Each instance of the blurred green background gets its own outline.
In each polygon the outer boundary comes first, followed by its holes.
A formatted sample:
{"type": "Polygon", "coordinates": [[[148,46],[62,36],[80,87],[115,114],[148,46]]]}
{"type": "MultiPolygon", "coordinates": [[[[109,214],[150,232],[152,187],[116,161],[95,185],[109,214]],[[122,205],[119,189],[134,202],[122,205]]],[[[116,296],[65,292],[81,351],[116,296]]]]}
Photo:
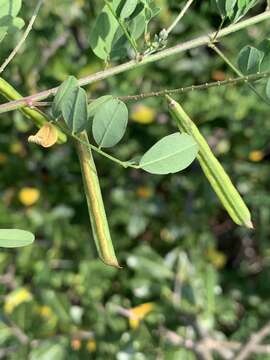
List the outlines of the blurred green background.
{"type": "MultiPolygon", "coordinates": [[[[22,228],[36,233],[36,241],[33,246],[17,250],[0,250],[0,294],[1,298],[0,357],[6,359],[104,359],[133,360],[154,359],[197,359],[194,353],[183,348],[176,340],[187,338],[197,341],[204,335],[214,339],[244,342],[265,323],[270,314],[270,266],[269,227],[270,205],[269,191],[270,155],[269,136],[270,130],[269,107],[245,86],[196,91],[177,98],[196,122],[242,194],[252,213],[256,230],[250,231],[233,224],[213,193],[197,162],[181,173],[165,176],[156,176],[132,169],[125,170],[99,156],[95,156],[114,244],[123,270],[118,270],[106,266],[96,257],[82,185],[79,165],[72,142],[46,150],[27,142],[28,136],[36,131],[31,122],[17,111],[0,116],[0,228],[22,228]]],[[[90,29],[103,4],[97,0],[56,0],[45,2],[22,52],[8,65],[3,77],[25,95],[55,86],[70,74],[80,77],[103,69],[103,64],[94,55],[89,46],[90,29]]],[[[234,75],[210,49],[202,47],[85,87],[93,98],[106,94],[126,95],[223,79],[234,75]]],[[[112,150],[112,154],[124,160],[143,153],[160,138],[176,131],[162,98],[129,103],[130,121],[124,140],[112,150]]],[[[169,37],[169,46],[218,28],[220,18],[207,1],[196,3],[169,37]]],[[[219,46],[235,64],[240,48],[248,44],[256,45],[269,36],[269,21],[225,37],[219,46]]],[[[162,11],[151,23],[150,30],[154,34],[169,26],[185,2],[176,0],[156,0],[162,11]]],[[[1,62],[5,59],[22,34],[17,33],[1,43],[1,62]]],[[[24,1],[20,16],[26,21],[31,17],[36,1],[24,1]]],[[[261,2],[248,15],[255,15],[265,9],[265,2],[261,2]]],[[[255,359],[269,359],[270,355],[256,355],[255,359]]],[[[222,359],[217,353],[215,359],[222,359]]]]}

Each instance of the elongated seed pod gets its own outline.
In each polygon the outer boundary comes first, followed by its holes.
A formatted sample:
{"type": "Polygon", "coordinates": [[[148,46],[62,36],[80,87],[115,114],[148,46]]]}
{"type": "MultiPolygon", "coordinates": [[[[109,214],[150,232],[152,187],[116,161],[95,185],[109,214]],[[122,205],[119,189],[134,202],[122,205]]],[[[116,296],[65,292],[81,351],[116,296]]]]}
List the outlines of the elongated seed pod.
{"type": "MultiPolygon", "coordinates": [[[[51,120],[47,115],[38,109],[33,107],[34,108],[26,107],[28,106],[20,108],[20,111],[34,122],[37,127],[40,128],[51,120]]],[[[18,93],[16,89],[15,89],[6,81],[2,78],[0,76],[0,94],[2,94],[6,99],[11,100],[18,100],[22,98],[22,96],[18,93]]],[[[66,135],[58,128],[57,127],[53,125],[57,131],[58,139],[58,143],[65,143],[67,139],[66,135]]]]}
{"type": "Polygon", "coordinates": [[[239,193],[231,181],[228,175],[211,150],[209,146],[197,127],[190,118],[181,106],[181,105],[168,96],[166,96],[168,102],[169,110],[175,120],[180,131],[187,133],[193,137],[199,146],[198,160],[202,168],[214,191],[215,191],[221,202],[235,223],[249,228],[253,228],[250,212],[239,193]]]}
{"type": "MultiPolygon", "coordinates": [[[[120,268],[116,257],[111,238],[103,201],[99,181],[97,172],[90,148],[76,140],[75,143],[80,163],[84,186],[84,189],[86,197],[92,230],[96,246],[99,256],[104,263],[108,265],[120,268]]],[[[84,131],[77,136],[85,143],[89,143],[87,133],[84,131]]]]}

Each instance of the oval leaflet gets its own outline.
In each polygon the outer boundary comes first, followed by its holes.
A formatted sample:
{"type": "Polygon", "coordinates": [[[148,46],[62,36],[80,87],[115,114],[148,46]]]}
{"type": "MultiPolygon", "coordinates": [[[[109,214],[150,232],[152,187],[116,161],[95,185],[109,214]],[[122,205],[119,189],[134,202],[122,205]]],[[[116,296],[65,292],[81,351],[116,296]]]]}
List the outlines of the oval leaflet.
{"type": "Polygon", "coordinates": [[[140,167],[146,171],[153,174],[164,174],[175,173],[184,169],[192,163],[196,157],[198,150],[198,145],[190,135],[186,134],[181,134],[178,132],[167,136],[160,140],[154,145],[145,153],[141,159],[140,163],[140,167]]]}
{"type": "Polygon", "coordinates": [[[35,235],[30,232],[24,230],[16,229],[0,229],[0,247],[10,248],[21,247],[29,245],[33,243],[35,239],[35,235]]]}

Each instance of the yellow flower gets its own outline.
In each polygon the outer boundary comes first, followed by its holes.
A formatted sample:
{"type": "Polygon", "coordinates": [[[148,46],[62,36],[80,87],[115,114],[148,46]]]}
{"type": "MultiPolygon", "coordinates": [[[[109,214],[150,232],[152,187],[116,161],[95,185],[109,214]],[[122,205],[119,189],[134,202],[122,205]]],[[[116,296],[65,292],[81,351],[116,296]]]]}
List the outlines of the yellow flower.
{"type": "Polygon", "coordinates": [[[73,340],[72,338],[71,345],[72,349],[76,351],[80,350],[81,346],[81,340],[79,339],[74,338],[73,340]]]}
{"type": "Polygon", "coordinates": [[[45,148],[51,147],[52,146],[57,142],[58,136],[56,128],[51,124],[50,123],[46,123],[37,131],[35,135],[30,135],[28,138],[28,142],[34,143],[40,145],[45,148]]]}
{"type": "Polygon", "coordinates": [[[97,348],[96,341],[94,339],[90,339],[90,341],[89,339],[86,345],[87,350],[91,353],[96,351],[96,346],[97,348]]]}
{"type": "Polygon", "coordinates": [[[36,313],[38,313],[43,319],[49,327],[54,329],[56,327],[58,320],[57,316],[56,315],[53,311],[52,308],[46,305],[41,305],[43,306],[37,306],[35,309],[36,313]]]}
{"type": "Polygon", "coordinates": [[[155,118],[156,114],[156,111],[153,109],[147,106],[141,104],[136,106],[135,106],[132,112],[131,113],[131,119],[135,122],[142,124],[149,124],[153,122],[155,118]]]}
{"type": "Polygon", "coordinates": [[[207,251],[207,256],[209,260],[213,265],[216,269],[220,269],[224,267],[226,263],[227,259],[226,255],[223,253],[213,248],[209,248],[207,251]]]}
{"type": "Polygon", "coordinates": [[[40,197],[40,191],[36,188],[29,187],[25,187],[21,189],[18,196],[21,203],[26,206],[30,206],[35,204],[39,199],[40,197]]]}
{"type": "Polygon", "coordinates": [[[137,194],[140,198],[147,199],[152,196],[152,191],[151,189],[147,187],[141,186],[142,187],[138,187],[137,192],[137,194]]]}
{"type": "Polygon", "coordinates": [[[52,309],[48,306],[44,305],[46,306],[40,306],[38,309],[38,313],[44,318],[50,318],[52,315],[52,309]]]}
{"type": "Polygon", "coordinates": [[[6,297],[4,305],[4,309],[5,313],[10,314],[12,313],[14,309],[22,303],[25,302],[31,301],[32,299],[32,294],[25,288],[20,288],[18,289],[13,291],[6,297]]]}
{"type": "Polygon", "coordinates": [[[2,165],[6,163],[7,161],[7,157],[4,153],[0,153],[0,165],[2,165]]]}
{"type": "Polygon", "coordinates": [[[258,150],[253,150],[255,151],[251,151],[249,155],[249,159],[254,162],[258,162],[262,160],[264,157],[264,153],[262,151],[258,150]]]}
{"type": "Polygon", "coordinates": [[[147,315],[147,314],[153,310],[154,304],[152,303],[146,303],[142,304],[129,310],[130,314],[129,320],[129,324],[132,329],[137,329],[140,323],[140,321],[144,319],[147,315]]]}

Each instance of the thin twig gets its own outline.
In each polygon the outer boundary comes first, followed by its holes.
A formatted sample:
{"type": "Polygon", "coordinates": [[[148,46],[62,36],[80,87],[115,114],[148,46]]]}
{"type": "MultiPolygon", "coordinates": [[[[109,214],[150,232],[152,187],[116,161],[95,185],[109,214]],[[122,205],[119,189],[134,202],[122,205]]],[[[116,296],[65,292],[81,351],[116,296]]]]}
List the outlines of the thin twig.
{"type": "Polygon", "coordinates": [[[235,360],[244,360],[248,359],[250,355],[254,352],[254,348],[261,343],[264,339],[266,337],[270,334],[270,320],[261,330],[251,336],[249,341],[242,347],[238,354],[235,358],[235,360]]]}
{"type": "MultiPolygon", "coordinates": [[[[115,96],[115,98],[124,102],[133,101],[137,101],[153,97],[161,97],[167,95],[181,94],[185,94],[192,91],[201,90],[208,90],[206,89],[217,87],[229,85],[238,85],[242,83],[253,82],[251,81],[256,81],[270,77],[270,72],[263,72],[261,73],[255,74],[233,78],[226,79],[226,80],[211,82],[179,88],[161,90],[156,92],[150,92],[131,95],[121,96],[115,96]]],[[[48,107],[52,105],[52,102],[46,101],[48,102],[33,102],[31,106],[38,107],[48,107]]],[[[88,102],[96,101],[96,98],[88,98],[88,102]]]]}
{"type": "MultiPolygon", "coordinates": [[[[113,76],[139,67],[148,64],[152,63],[183,52],[189,50],[202,46],[207,45],[209,41],[216,33],[216,32],[210,34],[201,36],[199,37],[166,49],[152,55],[145,57],[140,61],[133,60],[128,62],[85,77],[79,80],[79,85],[82,86],[108,78],[113,76]]],[[[0,105],[0,113],[26,106],[30,102],[34,102],[45,99],[57,92],[58,87],[55,87],[30,96],[25,97],[15,102],[11,101],[11,102],[0,105]]],[[[221,30],[218,34],[217,39],[221,38],[250,26],[258,23],[270,18],[270,11],[266,11],[258,15],[231,25],[221,30]]]]}
{"type": "MultiPolygon", "coordinates": [[[[265,72],[233,78],[229,78],[225,80],[212,82],[208,82],[201,84],[178,88],[161,90],[160,91],[143,93],[131,95],[119,96],[115,96],[115,98],[124,102],[137,101],[153,97],[162,97],[166,95],[183,94],[199,90],[206,90],[210,88],[225,86],[230,85],[238,85],[242,83],[246,83],[256,81],[270,77],[270,71],[265,72]]],[[[52,105],[51,101],[44,102],[35,101],[30,104],[35,107],[48,107],[52,105]]],[[[88,102],[96,101],[96,98],[88,98],[88,102]]]]}
{"type": "MultiPolygon", "coordinates": [[[[266,72],[233,78],[226,79],[221,81],[211,82],[179,88],[171,89],[167,89],[155,92],[144,93],[132,95],[122,96],[116,96],[116,98],[120,100],[125,102],[132,101],[137,101],[153,97],[161,97],[167,95],[184,94],[198,90],[205,90],[216,87],[231,85],[238,85],[242,83],[246,83],[263,79],[270,77],[270,71],[266,72]]],[[[12,101],[9,103],[5,104],[4,110],[1,104],[0,107],[0,114],[5,112],[12,111],[18,109],[24,108],[25,109],[35,107],[44,107],[51,106],[52,102],[46,102],[32,101],[31,97],[27,97],[28,100],[25,104],[21,102],[21,100],[12,101]]],[[[90,98],[89,101],[94,101],[95,99],[90,98]]]]}
{"type": "Polygon", "coordinates": [[[41,60],[39,64],[37,64],[39,70],[43,68],[48,62],[52,56],[56,53],[58,49],[66,45],[66,43],[70,35],[70,31],[67,30],[64,32],[53,41],[52,42],[49,46],[45,48],[42,55],[41,56],[41,60]]]}
{"type": "MultiPolygon", "coordinates": [[[[137,95],[122,96],[116,97],[121,100],[125,102],[130,101],[136,101],[152,97],[158,97],[166,95],[182,94],[197,90],[205,90],[210,88],[223,86],[230,85],[236,85],[242,83],[247,83],[252,81],[256,81],[261,79],[270,77],[270,72],[264,72],[262,73],[254,74],[247,76],[243,76],[235,78],[231,78],[221,81],[205,83],[197,85],[193,85],[185,87],[173,89],[167,89],[155,92],[136,94],[137,95]]],[[[2,112],[0,108],[0,113],[2,112]]]]}
{"type": "MultiPolygon", "coordinates": [[[[234,65],[225,55],[213,42],[210,42],[209,47],[213,49],[216,53],[217,55],[221,57],[226,64],[234,71],[236,75],[240,76],[244,76],[242,72],[235,66],[234,65]]],[[[265,97],[260,94],[254,86],[248,83],[247,82],[247,86],[263,101],[269,105],[270,105],[270,103],[265,97]]]]}
{"type": "Polygon", "coordinates": [[[23,345],[29,344],[30,340],[28,336],[24,333],[22,329],[12,321],[9,318],[8,322],[9,328],[14,335],[15,335],[19,342],[23,345]]]}
{"type": "Polygon", "coordinates": [[[32,29],[34,23],[38,14],[40,8],[43,2],[43,0],[39,0],[38,4],[37,4],[33,14],[25,31],[22,37],[16,46],[13,50],[8,57],[1,66],[0,69],[0,74],[4,71],[7,66],[12,60],[18,52],[28,36],[32,29]]]}
{"type": "Polygon", "coordinates": [[[184,16],[189,8],[193,2],[195,0],[188,0],[184,7],[176,18],[175,20],[169,27],[166,31],[167,34],[169,35],[169,34],[180,21],[184,16]]]}
{"type": "MultiPolygon", "coordinates": [[[[235,352],[247,345],[244,345],[239,342],[233,341],[219,340],[211,338],[206,338],[202,340],[197,341],[192,339],[187,339],[181,336],[175,332],[165,328],[161,328],[161,333],[169,342],[175,346],[181,346],[185,348],[193,351],[197,353],[200,353],[202,349],[206,348],[213,352],[218,353],[223,359],[228,360],[234,359],[235,360],[240,360],[235,357],[235,352]]],[[[253,343],[252,349],[248,354],[270,354],[270,345],[262,345],[257,342],[256,344],[253,343]]],[[[258,341],[261,342],[262,340],[258,341]]]]}
{"type": "Polygon", "coordinates": [[[9,346],[11,347],[1,348],[0,351],[0,359],[7,359],[7,356],[17,351],[18,350],[18,346],[9,346]]]}
{"type": "Polygon", "coordinates": [[[131,167],[134,168],[138,169],[141,167],[138,165],[136,165],[128,162],[122,161],[114,157],[103,151],[99,148],[95,146],[90,143],[89,144],[81,140],[78,136],[74,135],[71,135],[73,138],[77,140],[77,141],[90,149],[94,150],[95,151],[101,155],[118,164],[125,168],[131,167]]]}
{"type": "Polygon", "coordinates": [[[80,136],[73,134],[69,131],[63,126],[58,122],[58,126],[66,135],[71,137],[81,144],[85,146],[90,150],[93,150],[104,157],[105,157],[121,166],[125,168],[131,167],[132,168],[139,169],[140,167],[141,166],[133,164],[130,162],[126,161],[122,161],[105,152],[98,147],[94,145],[89,142],[83,141],[80,136]]]}

